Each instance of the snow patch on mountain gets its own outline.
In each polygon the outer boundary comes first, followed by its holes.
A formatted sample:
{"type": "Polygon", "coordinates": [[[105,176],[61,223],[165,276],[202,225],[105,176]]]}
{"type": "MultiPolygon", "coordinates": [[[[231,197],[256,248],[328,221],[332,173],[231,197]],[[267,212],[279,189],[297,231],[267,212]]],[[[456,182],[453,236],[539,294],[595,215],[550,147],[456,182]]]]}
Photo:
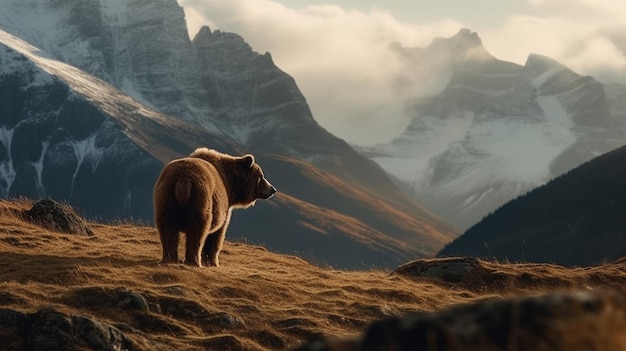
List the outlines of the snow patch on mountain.
{"type": "Polygon", "coordinates": [[[53,42],[58,33],[57,29],[61,30],[59,23],[68,17],[66,11],[59,11],[51,6],[50,1],[42,0],[24,0],[19,2],[13,1],[4,1],[0,2],[0,27],[10,32],[18,34],[28,34],[31,42],[45,50],[51,48],[48,44],[53,42]],[[56,30],[49,30],[52,28],[56,30]]]}
{"type": "Polygon", "coordinates": [[[550,175],[549,168],[550,162],[565,149],[576,141],[571,131],[563,126],[560,120],[569,117],[555,98],[541,98],[542,107],[552,114],[544,121],[539,122],[529,121],[522,116],[510,116],[505,120],[494,120],[487,123],[481,123],[476,125],[468,132],[467,141],[476,152],[488,155],[492,160],[483,159],[491,173],[486,179],[499,179],[538,185],[547,180],[550,175]]]}
{"type": "Polygon", "coordinates": [[[16,172],[13,164],[12,149],[12,141],[15,128],[9,129],[5,127],[0,127],[0,142],[2,145],[5,152],[0,160],[0,189],[4,198],[7,198],[11,187],[16,177],[16,172]]]}
{"type": "Polygon", "coordinates": [[[45,187],[43,181],[42,175],[44,168],[44,159],[49,146],[50,146],[50,140],[44,140],[41,142],[42,146],[42,150],[40,156],[36,161],[32,162],[32,165],[35,170],[36,174],[36,189],[38,196],[42,197],[46,195],[45,187]]]}
{"type": "MultiPolygon", "coordinates": [[[[48,0],[26,0],[22,1],[2,1],[0,8],[0,28],[25,40],[42,51],[47,53],[46,55],[82,68],[91,73],[101,70],[101,65],[94,58],[89,42],[79,37],[74,26],[70,25],[72,17],[72,7],[68,4],[60,6],[48,0]]],[[[80,3],[78,7],[88,7],[96,3],[86,1],[80,3]]]]}
{"type": "Polygon", "coordinates": [[[73,191],[76,177],[86,159],[91,161],[91,168],[92,174],[96,170],[101,159],[104,154],[104,149],[96,146],[96,142],[97,134],[95,133],[82,140],[68,140],[74,151],[75,156],[77,160],[77,164],[73,174],[70,190],[70,198],[73,191]]]}
{"type": "Polygon", "coordinates": [[[450,114],[445,120],[429,115],[414,119],[407,134],[397,139],[390,145],[381,144],[371,148],[363,147],[363,151],[369,150],[374,152],[375,156],[370,157],[376,162],[393,175],[408,183],[414,183],[417,187],[417,181],[425,176],[431,159],[464,136],[474,117],[474,112],[463,110],[450,114]]]}
{"type": "Polygon", "coordinates": [[[90,148],[89,144],[93,144],[93,142],[95,135],[92,135],[91,138],[87,138],[83,140],[79,141],[67,140],[74,150],[74,154],[77,160],[77,166],[74,172],[73,180],[74,179],[85,158],[85,156],[89,153],[88,149],[90,148]]]}
{"type": "Polygon", "coordinates": [[[563,68],[561,67],[554,67],[544,72],[539,74],[539,76],[532,80],[532,86],[535,88],[541,88],[549,79],[554,77],[557,73],[563,70],[563,68]]]}

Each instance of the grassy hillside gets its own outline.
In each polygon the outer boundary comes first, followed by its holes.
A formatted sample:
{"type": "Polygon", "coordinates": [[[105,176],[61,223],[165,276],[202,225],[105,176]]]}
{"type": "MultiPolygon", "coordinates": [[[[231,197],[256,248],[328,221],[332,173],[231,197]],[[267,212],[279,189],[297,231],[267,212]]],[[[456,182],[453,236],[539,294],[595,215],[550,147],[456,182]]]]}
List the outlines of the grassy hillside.
{"type": "Polygon", "coordinates": [[[395,200],[384,197],[371,189],[366,189],[356,181],[348,182],[311,164],[290,158],[272,155],[263,155],[258,157],[267,177],[278,189],[276,196],[268,201],[258,201],[253,210],[235,211],[229,231],[232,238],[243,237],[249,242],[262,245],[272,251],[289,254],[296,252],[314,261],[346,269],[393,268],[413,258],[431,256],[458,235],[458,231],[415,203],[408,201],[406,197],[393,195],[390,187],[388,195],[395,200]]]}
{"type": "Polygon", "coordinates": [[[54,342],[43,340],[46,333],[52,334],[52,319],[64,326],[62,334],[70,339],[59,344],[66,349],[106,349],[97,336],[103,334],[129,350],[191,350],[216,349],[274,350],[291,349],[323,335],[344,338],[359,336],[372,321],[409,312],[431,312],[462,304],[569,289],[593,290],[600,287],[617,289],[621,295],[626,286],[626,266],[620,263],[598,267],[571,269],[549,265],[516,265],[460,259],[433,259],[411,262],[392,273],[384,271],[346,271],[316,267],[296,257],[274,254],[261,247],[227,242],[220,258],[221,268],[193,268],[182,265],[159,266],[160,245],[155,228],[124,223],[114,225],[89,223],[93,236],[58,233],[24,221],[19,214],[31,207],[30,201],[0,201],[0,329],[1,349],[33,349],[37,343],[54,342]],[[90,339],[79,337],[77,330],[84,332],[90,339]],[[14,320],[29,322],[15,324],[14,320]]]}

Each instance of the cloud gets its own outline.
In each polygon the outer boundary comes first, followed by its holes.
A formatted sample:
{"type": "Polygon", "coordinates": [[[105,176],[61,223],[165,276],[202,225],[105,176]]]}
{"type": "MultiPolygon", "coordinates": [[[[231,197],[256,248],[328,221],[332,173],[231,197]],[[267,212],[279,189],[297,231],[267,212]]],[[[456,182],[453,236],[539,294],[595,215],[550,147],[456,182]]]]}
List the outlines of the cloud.
{"type": "MultiPolygon", "coordinates": [[[[460,19],[447,18],[416,24],[403,23],[384,9],[373,7],[368,10],[348,9],[332,5],[311,6],[295,8],[270,0],[178,0],[185,11],[192,38],[202,25],[239,34],[258,52],[270,52],[276,64],[283,70],[295,78],[319,123],[334,134],[354,143],[369,144],[388,141],[402,132],[410,120],[401,106],[406,98],[431,94],[444,84],[447,75],[430,72],[422,67],[409,66],[390,50],[389,43],[396,42],[405,47],[425,47],[436,37],[448,37],[457,33],[460,28],[467,27],[479,34],[487,50],[500,59],[524,64],[530,52],[552,57],[580,74],[588,74],[607,82],[626,82],[626,14],[622,0],[525,0],[526,7],[516,6],[517,13],[494,13],[499,21],[478,21],[474,27],[460,19]],[[406,78],[399,85],[398,77],[406,78]]],[[[500,6],[497,11],[505,10],[506,6],[500,6]]]]}
{"type": "MultiPolygon", "coordinates": [[[[328,130],[350,142],[365,144],[387,141],[401,133],[409,122],[409,117],[404,113],[401,101],[407,97],[395,85],[395,78],[408,68],[389,47],[390,42],[400,42],[404,46],[427,46],[435,36],[449,36],[455,34],[461,26],[458,22],[446,19],[422,26],[417,26],[399,22],[389,12],[375,8],[369,11],[349,10],[330,5],[289,8],[274,1],[260,0],[179,0],[184,8],[192,37],[202,24],[208,24],[213,28],[240,34],[258,52],[270,52],[276,64],[283,70],[293,76],[306,98],[316,119],[328,130]]],[[[430,85],[415,84],[410,90],[426,93],[430,85]]]]}
{"type": "Polygon", "coordinates": [[[550,57],[566,65],[578,73],[592,76],[606,82],[617,82],[626,83],[626,13],[622,0],[527,0],[532,6],[532,14],[515,14],[508,17],[502,26],[479,31],[487,48],[498,58],[523,64],[528,54],[537,53],[550,57]]]}

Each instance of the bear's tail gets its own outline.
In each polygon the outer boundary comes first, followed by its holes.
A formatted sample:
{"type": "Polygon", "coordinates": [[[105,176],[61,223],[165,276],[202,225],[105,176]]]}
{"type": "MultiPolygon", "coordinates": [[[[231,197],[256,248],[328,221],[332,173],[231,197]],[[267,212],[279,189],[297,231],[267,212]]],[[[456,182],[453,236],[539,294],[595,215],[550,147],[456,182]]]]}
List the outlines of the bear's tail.
{"type": "Polygon", "coordinates": [[[182,207],[186,205],[189,200],[191,196],[191,183],[187,180],[180,180],[175,183],[174,195],[178,203],[178,205],[182,207]]]}

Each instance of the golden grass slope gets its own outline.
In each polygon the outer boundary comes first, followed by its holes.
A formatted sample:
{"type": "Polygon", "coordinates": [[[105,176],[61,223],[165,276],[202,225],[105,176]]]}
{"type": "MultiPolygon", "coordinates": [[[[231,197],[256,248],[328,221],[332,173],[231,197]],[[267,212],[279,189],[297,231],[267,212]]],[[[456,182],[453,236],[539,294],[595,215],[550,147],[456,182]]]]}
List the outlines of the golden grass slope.
{"type": "MultiPolygon", "coordinates": [[[[22,220],[18,214],[33,205],[28,201],[0,201],[0,307],[30,313],[47,308],[71,315],[87,316],[119,327],[130,340],[135,350],[194,350],[217,349],[268,350],[290,349],[323,335],[341,338],[351,338],[360,335],[372,321],[409,312],[430,312],[487,299],[497,299],[567,289],[595,290],[601,288],[615,289],[623,295],[626,279],[626,266],[620,263],[598,267],[571,269],[547,265],[518,265],[472,260],[481,276],[474,281],[424,273],[439,260],[421,260],[410,263],[414,268],[392,274],[384,271],[344,271],[316,267],[296,257],[271,253],[260,247],[227,242],[221,257],[222,268],[193,268],[182,265],[159,265],[160,245],[155,228],[123,223],[114,225],[90,223],[94,237],[57,233],[22,220]],[[138,294],[144,297],[150,307],[144,310],[128,309],[118,298],[124,294],[138,294]],[[507,277],[496,284],[490,284],[489,274],[507,277]]],[[[19,334],[0,333],[5,338],[0,348],[19,344],[19,334]]]]}

